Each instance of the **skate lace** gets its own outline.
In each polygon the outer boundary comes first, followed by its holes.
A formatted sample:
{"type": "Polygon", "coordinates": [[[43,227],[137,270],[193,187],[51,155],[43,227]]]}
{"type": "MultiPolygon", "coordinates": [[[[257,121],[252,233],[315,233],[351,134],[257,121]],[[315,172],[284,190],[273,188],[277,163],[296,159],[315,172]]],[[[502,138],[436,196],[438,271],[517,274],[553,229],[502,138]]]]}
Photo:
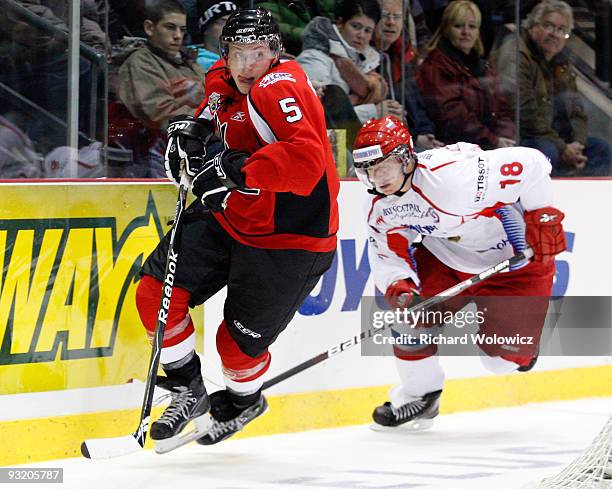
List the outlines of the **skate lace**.
{"type": "Polygon", "coordinates": [[[198,401],[193,395],[192,389],[185,390],[187,391],[176,393],[177,392],[172,392],[157,399],[157,403],[168,397],[171,397],[171,402],[162,415],[157,421],[157,423],[162,423],[171,426],[181,418],[189,418],[190,414],[190,406],[198,401]]]}
{"type": "Polygon", "coordinates": [[[239,418],[234,419],[226,422],[214,421],[213,426],[209,430],[207,434],[209,436],[214,440],[224,435],[229,432],[234,431],[240,431],[244,426],[244,425],[239,418]]]}
{"type": "Polygon", "coordinates": [[[414,416],[418,414],[423,411],[427,404],[425,400],[420,399],[412,401],[397,408],[391,405],[391,409],[393,413],[398,420],[402,420],[406,418],[414,416]]]}

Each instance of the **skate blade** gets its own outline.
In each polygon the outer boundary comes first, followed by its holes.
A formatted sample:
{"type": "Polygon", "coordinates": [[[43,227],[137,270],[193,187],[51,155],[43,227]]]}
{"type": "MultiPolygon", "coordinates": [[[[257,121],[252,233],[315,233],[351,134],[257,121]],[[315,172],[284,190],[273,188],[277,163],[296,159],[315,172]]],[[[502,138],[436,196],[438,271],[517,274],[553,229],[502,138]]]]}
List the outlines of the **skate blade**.
{"type": "Polygon", "coordinates": [[[198,439],[205,435],[211,428],[213,424],[213,420],[208,413],[205,414],[191,421],[195,427],[193,430],[185,433],[182,432],[175,436],[164,440],[155,440],[155,452],[158,454],[164,454],[198,439]]]}
{"type": "Polygon", "coordinates": [[[369,426],[371,430],[378,432],[416,432],[428,430],[432,427],[434,423],[434,419],[417,419],[395,427],[391,426],[385,426],[374,422],[369,426]]]}
{"type": "Polygon", "coordinates": [[[203,437],[197,440],[197,443],[204,446],[210,446],[221,442],[233,436],[241,431],[250,423],[256,419],[264,415],[269,410],[269,406],[267,401],[264,408],[258,415],[242,425],[240,429],[221,437],[213,439],[207,439],[203,438],[209,433],[205,433],[203,437]]]}

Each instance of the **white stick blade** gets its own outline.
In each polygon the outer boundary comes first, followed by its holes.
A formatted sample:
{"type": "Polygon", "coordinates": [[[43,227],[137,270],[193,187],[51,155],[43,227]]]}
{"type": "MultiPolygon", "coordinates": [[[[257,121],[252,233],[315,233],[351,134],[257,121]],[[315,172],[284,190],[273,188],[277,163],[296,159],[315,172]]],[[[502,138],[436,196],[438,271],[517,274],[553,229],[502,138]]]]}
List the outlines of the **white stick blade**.
{"type": "Polygon", "coordinates": [[[125,436],[110,438],[102,438],[85,440],[81,445],[81,452],[84,457],[92,459],[100,459],[117,457],[136,452],[143,449],[134,436],[131,434],[125,436]]]}

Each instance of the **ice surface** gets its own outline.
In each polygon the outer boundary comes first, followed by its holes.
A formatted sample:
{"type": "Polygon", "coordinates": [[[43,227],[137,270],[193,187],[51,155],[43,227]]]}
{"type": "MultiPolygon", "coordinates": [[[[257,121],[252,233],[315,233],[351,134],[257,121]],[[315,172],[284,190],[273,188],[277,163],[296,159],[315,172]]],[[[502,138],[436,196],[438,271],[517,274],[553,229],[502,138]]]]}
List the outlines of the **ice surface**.
{"type": "Polygon", "coordinates": [[[589,445],[612,413],[612,398],[534,404],[518,407],[438,416],[433,430],[416,433],[380,433],[361,426],[226,441],[214,446],[204,447],[194,443],[164,455],[157,455],[150,449],[118,459],[94,461],[83,459],[68,459],[35,464],[31,467],[64,467],[64,484],[38,484],[55,488],[193,489],[407,489],[414,488],[433,489],[518,489],[528,482],[556,473],[589,445]]]}

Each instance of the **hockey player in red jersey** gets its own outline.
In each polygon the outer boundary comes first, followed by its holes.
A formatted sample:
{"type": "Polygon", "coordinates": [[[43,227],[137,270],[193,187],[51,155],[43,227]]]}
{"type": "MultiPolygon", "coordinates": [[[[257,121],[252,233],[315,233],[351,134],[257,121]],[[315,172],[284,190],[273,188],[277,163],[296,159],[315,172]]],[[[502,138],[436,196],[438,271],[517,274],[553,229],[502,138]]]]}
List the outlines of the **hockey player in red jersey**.
{"type": "MultiPolygon", "coordinates": [[[[406,308],[416,295],[430,297],[512,256],[530,246],[534,253],[534,259],[513,270],[491,277],[445,305],[459,310],[472,297],[480,311],[486,311],[479,331],[486,336],[534,336],[534,345],[513,346],[482,343],[482,364],[495,373],[530,370],[537,359],[539,340],[552,287],[554,271],[554,256],[567,248],[562,225],[563,213],[552,206],[551,165],[541,152],[529,148],[517,147],[483,151],[475,144],[459,143],[415,154],[409,132],[401,122],[392,116],[366,122],[357,134],[353,154],[358,176],[373,195],[368,211],[369,257],[375,282],[393,308],[406,308]],[[529,315],[520,305],[526,304],[525,297],[529,297],[529,315]],[[413,246],[419,235],[423,239],[418,247],[413,246]]],[[[444,380],[435,345],[416,342],[416,345],[393,345],[400,382],[390,393],[390,401],[376,408],[373,415],[375,429],[395,428],[422,429],[428,427],[437,414],[444,380]]]]}
{"type": "MultiPolygon", "coordinates": [[[[268,408],[261,391],[264,376],[272,361],[268,348],[285,328],[323,273],[331,266],[336,247],[338,178],[328,141],[322,107],[303,70],[293,61],[279,61],[282,47],[278,25],[265,9],[242,9],[229,16],[220,39],[222,58],[207,72],[205,99],[195,115],[175,118],[169,126],[166,165],[168,176],[177,183],[183,170],[192,178],[192,191],[199,199],[187,210],[173,295],[161,353],[161,365],[167,377],[162,383],[174,393],[172,402],[151,428],[151,438],[167,446],[180,445],[176,438],[188,421],[204,416],[210,407],[213,426],[197,442],[210,445],[229,437],[268,408]],[[202,379],[189,307],[202,303],[227,285],[223,319],[216,336],[226,388],[211,395],[209,401],[202,379]]],[[[137,292],[137,307],[149,335],[154,331],[159,305],[168,239],[167,235],[145,262],[137,292]]]]}

